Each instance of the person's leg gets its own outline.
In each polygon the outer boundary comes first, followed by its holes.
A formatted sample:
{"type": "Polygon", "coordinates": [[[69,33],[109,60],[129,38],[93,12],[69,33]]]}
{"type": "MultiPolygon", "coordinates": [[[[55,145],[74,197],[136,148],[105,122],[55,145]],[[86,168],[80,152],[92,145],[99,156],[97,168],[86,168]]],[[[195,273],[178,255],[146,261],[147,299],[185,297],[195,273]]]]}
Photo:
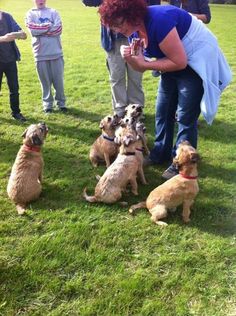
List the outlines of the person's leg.
{"type": "Polygon", "coordinates": [[[19,92],[18,75],[16,62],[11,62],[6,64],[5,63],[5,67],[4,72],[6,76],[9,90],[10,107],[11,107],[12,114],[19,113],[20,113],[19,102],[19,92]]]}
{"type": "Polygon", "coordinates": [[[41,86],[42,91],[43,107],[43,108],[45,112],[49,111],[48,112],[52,111],[53,103],[53,96],[51,91],[52,79],[52,74],[50,65],[50,61],[40,61],[36,62],[36,67],[41,86]]]}
{"type": "Polygon", "coordinates": [[[170,160],[172,151],[175,119],[175,113],[177,106],[178,99],[177,98],[178,95],[176,82],[171,73],[167,73],[162,75],[159,83],[157,100],[156,103],[155,130],[155,138],[154,147],[150,153],[150,158],[153,163],[162,163],[170,160]]]}
{"type": "MultiPolygon", "coordinates": [[[[203,92],[202,80],[189,66],[184,70],[176,73],[176,77],[178,89],[178,102],[177,115],[178,131],[175,145],[172,151],[172,157],[175,157],[178,144],[185,140],[189,141],[192,146],[196,148],[197,146],[197,132],[198,134],[197,122],[200,112],[200,103],[202,98],[203,92]]],[[[175,165],[171,164],[164,172],[162,175],[163,178],[167,180],[175,176],[178,172],[175,165]]]]}
{"type": "Polygon", "coordinates": [[[126,82],[126,64],[120,53],[120,47],[122,44],[122,39],[117,39],[114,43],[114,47],[111,51],[107,53],[107,67],[108,67],[110,83],[112,96],[112,106],[114,111],[118,116],[122,116],[128,101],[127,97],[126,82]]]}
{"type": "Polygon", "coordinates": [[[178,89],[179,93],[178,98],[179,101],[177,111],[177,115],[178,131],[175,145],[172,152],[173,158],[176,154],[176,149],[179,143],[185,140],[189,141],[191,145],[195,148],[197,148],[197,142],[198,134],[197,121],[200,114],[200,104],[204,91],[201,79],[198,74],[189,67],[182,71],[178,79],[178,89]]]}
{"type": "Polygon", "coordinates": [[[64,61],[63,57],[50,61],[52,72],[52,78],[53,84],[55,91],[55,98],[57,105],[59,109],[66,109],[65,100],[66,102],[66,100],[64,92],[64,61]]]}

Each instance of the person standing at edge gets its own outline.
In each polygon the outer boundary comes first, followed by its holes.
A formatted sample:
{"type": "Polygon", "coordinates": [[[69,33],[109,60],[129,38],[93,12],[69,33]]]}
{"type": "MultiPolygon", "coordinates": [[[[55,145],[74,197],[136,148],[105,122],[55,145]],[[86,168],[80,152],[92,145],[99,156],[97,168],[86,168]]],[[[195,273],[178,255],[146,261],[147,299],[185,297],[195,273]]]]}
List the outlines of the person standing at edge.
{"type": "MultiPolygon", "coordinates": [[[[101,17],[101,22],[115,32],[119,32],[130,38],[139,36],[144,42],[144,53],[141,48],[137,56],[132,56],[130,46],[121,46],[121,55],[135,70],[143,72],[147,70],[157,70],[161,72],[161,77],[158,88],[158,94],[156,104],[155,129],[155,143],[148,159],[149,163],[158,164],[171,161],[176,154],[177,146],[184,140],[189,141],[193,147],[197,148],[197,140],[198,136],[197,121],[201,111],[208,124],[211,124],[216,114],[221,93],[232,79],[231,71],[227,62],[218,45],[217,39],[203,23],[187,12],[171,5],[163,6],[148,6],[144,0],[104,0],[98,11],[101,17]],[[176,111],[178,128],[176,140],[173,147],[174,128],[176,111]],[[144,56],[157,59],[150,61],[146,61],[144,56]]],[[[161,176],[168,180],[179,172],[173,163],[161,176]]]]}
{"type": "Polygon", "coordinates": [[[7,79],[7,83],[9,90],[11,113],[12,117],[17,120],[21,122],[25,122],[26,118],[22,114],[20,110],[19,92],[18,73],[16,61],[20,61],[20,53],[18,48],[15,42],[16,39],[21,39],[25,40],[27,37],[26,33],[20,27],[9,13],[4,12],[0,11],[0,91],[1,89],[3,75],[4,73],[7,79]]]}
{"type": "MultiPolygon", "coordinates": [[[[114,113],[121,117],[124,115],[125,109],[126,106],[131,103],[136,103],[144,106],[144,94],[142,88],[142,73],[133,69],[122,57],[120,53],[120,47],[123,45],[128,45],[128,39],[122,34],[113,32],[108,28],[102,25],[101,28],[101,43],[103,48],[107,54],[107,58],[106,62],[109,73],[110,82],[112,97],[112,106],[114,113]]],[[[102,4],[102,0],[81,0],[85,4],[83,5],[96,7],[102,4]]],[[[148,5],[160,4],[160,0],[147,0],[148,5]]]]}
{"type": "Polygon", "coordinates": [[[188,12],[195,16],[204,23],[206,24],[210,23],[211,19],[211,14],[208,0],[170,0],[169,2],[170,4],[183,9],[188,12]]]}
{"type": "Polygon", "coordinates": [[[62,32],[62,25],[60,17],[57,11],[51,8],[46,7],[46,0],[34,0],[35,5],[36,7],[28,11],[26,17],[26,24],[32,36],[32,45],[38,76],[41,84],[43,103],[43,109],[45,113],[52,113],[54,98],[51,89],[53,84],[55,91],[55,99],[58,107],[61,112],[66,112],[67,108],[65,104],[66,99],[64,93],[64,62],[60,36],[62,32]]]}

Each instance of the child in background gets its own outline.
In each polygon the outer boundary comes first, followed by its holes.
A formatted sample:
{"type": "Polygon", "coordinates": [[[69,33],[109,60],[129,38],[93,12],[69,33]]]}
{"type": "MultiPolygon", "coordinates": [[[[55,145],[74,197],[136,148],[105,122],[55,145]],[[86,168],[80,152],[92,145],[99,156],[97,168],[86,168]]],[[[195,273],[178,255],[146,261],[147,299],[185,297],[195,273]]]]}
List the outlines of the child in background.
{"type": "Polygon", "coordinates": [[[15,43],[15,39],[26,39],[27,37],[26,33],[22,31],[20,26],[16,22],[11,15],[5,12],[0,11],[0,91],[2,82],[3,75],[4,73],[6,77],[9,90],[10,100],[10,105],[12,113],[12,117],[17,120],[21,122],[25,122],[26,118],[21,114],[19,103],[19,92],[18,73],[16,61],[20,61],[20,53],[15,43]]]}
{"type": "Polygon", "coordinates": [[[34,0],[35,5],[36,7],[27,12],[26,21],[26,25],[30,30],[32,37],[32,45],[38,76],[41,84],[43,103],[43,109],[45,113],[52,113],[54,98],[52,92],[52,84],[55,90],[55,99],[58,107],[61,112],[66,112],[67,108],[65,104],[64,85],[64,62],[60,36],[62,32],[62,25],[60,17],[57,11],[51,8],[46,7],[46,0],[34,0]]]}

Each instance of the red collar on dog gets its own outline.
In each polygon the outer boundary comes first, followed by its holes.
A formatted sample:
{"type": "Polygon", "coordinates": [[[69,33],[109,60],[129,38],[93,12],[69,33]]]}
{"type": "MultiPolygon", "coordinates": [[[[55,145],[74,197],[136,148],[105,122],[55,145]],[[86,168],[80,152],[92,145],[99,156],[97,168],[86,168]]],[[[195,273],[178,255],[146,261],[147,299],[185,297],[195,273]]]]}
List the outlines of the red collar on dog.
{"type": "Polygon", "coordinates": [[[24,145],[24,148],[25,150],[30,152],[31,151],[36,152],[40,152],[41,148],[39,147],[32,146],[24,145]]]}
{"type": "Polygon", "coordinates": [[[112,141],[114,141],[114,138],[111,138],[103,134],[102,133],[102,137],[107,140],[112,141]]]}
{"type": "Polygon", "coordinates": [[[182,173],[179,173],[183,178],[188,179],[196,179],[199,177],[197,176],[188,176],[182,173]]]}

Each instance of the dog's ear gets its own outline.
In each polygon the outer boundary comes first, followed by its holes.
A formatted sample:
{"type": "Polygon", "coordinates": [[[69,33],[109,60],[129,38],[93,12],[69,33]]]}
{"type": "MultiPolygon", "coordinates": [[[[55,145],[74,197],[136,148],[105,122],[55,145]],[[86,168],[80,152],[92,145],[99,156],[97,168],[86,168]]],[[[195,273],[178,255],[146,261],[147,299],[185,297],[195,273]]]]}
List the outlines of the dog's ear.
{"type": "Polygon", "coordinates": [[[32,136],[32,141],[33,145],[40,146],[38,145],[42,145],[42,141],[41,140],[37,134],[36,134],[32,136]]]}
{"type": "Polygon", "coordinates": [[[103,129],[104,127],[104,123],[102,119],[99,126],[100,129],[103,129]]]}
{"type": "Polygon", "coordinates": [[[175,158],[173,158],[173,163],[176,167],[180,166],[178,164],[178,160],[175,156],[175,158]]]}
{"type": "Polygon", "coordinates": [[[21,137],[25,138],[26,136],[26,134],[28,130],[27,128],[22,134],[21,137]]]}
{"type": "Polygon", "coordinates": [[[197,163],[200,159],[200,157],[198,153],[190,153],[190,161],[193,163],[197,163]]]}

